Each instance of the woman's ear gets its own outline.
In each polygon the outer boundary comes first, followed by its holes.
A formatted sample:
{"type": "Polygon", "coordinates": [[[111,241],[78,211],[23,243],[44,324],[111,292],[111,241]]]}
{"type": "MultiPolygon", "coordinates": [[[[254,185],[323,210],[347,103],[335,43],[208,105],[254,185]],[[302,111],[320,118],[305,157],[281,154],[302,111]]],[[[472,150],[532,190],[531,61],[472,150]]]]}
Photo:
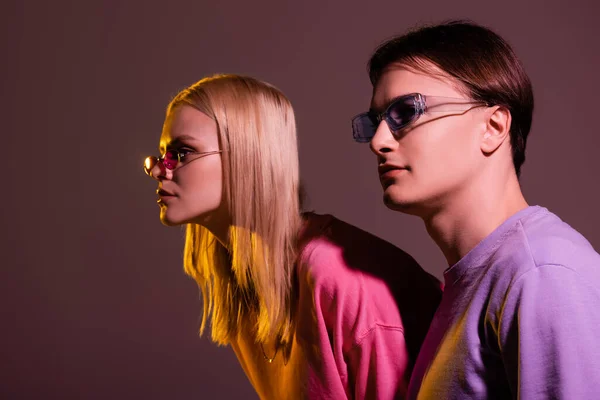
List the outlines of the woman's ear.
{"type": "Polygon", "coordinates": [[[506,108],[502,106],[495,106],[486,111],[485,130],[481,138],[481,149],[483,153],[490,154],[497,150],[506,139],[510,137],[511,117],[510,111],[506,108]]]}

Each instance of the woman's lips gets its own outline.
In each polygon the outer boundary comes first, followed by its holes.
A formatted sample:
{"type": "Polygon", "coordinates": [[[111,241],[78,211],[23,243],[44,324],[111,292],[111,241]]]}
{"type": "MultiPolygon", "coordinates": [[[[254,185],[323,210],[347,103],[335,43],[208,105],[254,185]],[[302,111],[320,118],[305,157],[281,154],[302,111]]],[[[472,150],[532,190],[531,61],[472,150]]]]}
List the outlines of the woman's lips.
{"type": "Polygon", "coordinates": [[[165,203],[165,204],[170,200],[176,197],[173,193],[167,191],[161,188],[158,188],[156,192],[159,198],[156,203],[165,203]]]}

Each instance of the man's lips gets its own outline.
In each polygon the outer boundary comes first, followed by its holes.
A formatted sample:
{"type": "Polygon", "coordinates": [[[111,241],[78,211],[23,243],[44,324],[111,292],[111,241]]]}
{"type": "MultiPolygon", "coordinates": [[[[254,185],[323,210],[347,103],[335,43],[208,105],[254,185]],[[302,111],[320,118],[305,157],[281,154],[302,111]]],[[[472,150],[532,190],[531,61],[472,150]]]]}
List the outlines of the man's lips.
{"type": "Polygon", "coordinates": [[[404,171],[408,170],[408,168],[390,164],[383,164],[378,167],[378,171],[381,179],[391,178],[391,177],[396,175],[401,172],[404,171]]]}

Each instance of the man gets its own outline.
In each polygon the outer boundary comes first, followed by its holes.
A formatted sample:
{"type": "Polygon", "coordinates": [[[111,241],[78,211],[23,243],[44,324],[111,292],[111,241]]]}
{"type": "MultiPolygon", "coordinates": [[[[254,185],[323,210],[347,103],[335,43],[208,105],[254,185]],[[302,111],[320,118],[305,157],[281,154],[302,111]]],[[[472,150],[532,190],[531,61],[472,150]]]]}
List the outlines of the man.
{"type": "Polygon", "coordinates": [[[600,397],[600,339],[596,333],[600,326],[600,256],[585,238],[547,209],[528,205],[521,191],[518,177],[525,158],[525,150],[533,113],[533,90],[523,67],[508,44],[491,30],[469,22],[456,21],[422,28],[389,40],[376,50],[368,63],[373,92],[370,111],[353,118],[353,134],[356,141],[370,143],[371,150],[376,154],[385,204],[391,209],[421,217],[430,235],[446,257],[449,267],[444,274],[445,292],[420,353],[409,385],[409,397],[423,399],[507,398],[540,399],[590,399],[600,397]]]}

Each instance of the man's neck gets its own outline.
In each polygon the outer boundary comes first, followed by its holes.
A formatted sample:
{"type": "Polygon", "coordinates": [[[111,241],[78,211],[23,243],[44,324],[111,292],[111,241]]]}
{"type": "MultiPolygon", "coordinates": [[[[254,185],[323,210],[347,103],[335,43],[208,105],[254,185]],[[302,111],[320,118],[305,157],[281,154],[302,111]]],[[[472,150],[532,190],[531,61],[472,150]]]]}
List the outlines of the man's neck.
{"type": "Polygon", "coordinates": [[[450,267],[456,263],[511,216],[527,207],[528,205],[522,194],[518,180],[516,176],[511,176],[497,186],[491,186],[483,180],[470,186],[456,195],[449,203],[424,219],[428,233],[441,249],[450,267]]]}

